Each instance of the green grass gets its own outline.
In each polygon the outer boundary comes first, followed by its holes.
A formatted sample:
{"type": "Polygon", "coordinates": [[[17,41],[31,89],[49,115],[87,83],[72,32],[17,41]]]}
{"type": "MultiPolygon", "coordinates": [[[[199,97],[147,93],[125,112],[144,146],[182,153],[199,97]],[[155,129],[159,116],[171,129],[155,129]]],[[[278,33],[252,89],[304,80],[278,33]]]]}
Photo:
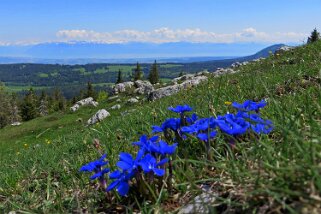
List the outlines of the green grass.
{"type": "Polygon", "coordinates": [[[49,76],[49,74],[45,73],[38,73],[38,76],[42,78],[48,78],[49,76]]]}
{"type": "Polygon", "coordinates": [[[160,67],[163,68],[172,68],[181,67],[184,65],[176,64],[161,64],[160,67]]]}
{"type": "Polygon", "coordinates": [[[26,85],[22,86],[18,85],[20,86],[16,85],[7,85],[6,83],[6,90],[10,92],[17,92],[21,91],[28,90],[31,88],[33,88],[35,90],[43,90],[48,89],[51,87],[41,86],[36,86],[26,85]]]}
{"type": "Polygon", "coordinates": [[[80,72],[81,75],[88,76],[92,74],[91,72],[87,72],[85,68],[76,68],[72,70],[80,72]]]}
{"type": "Polygon", "coordinates": [[[109,211],[115,206],[106,201],[103,193],[99,193],[89,181],[88,176],[78,172],[81,165],[100,156],[92,145],[92,139],[99,139],[103,149],[107,152],[110,165],[114,166],[121,151],[136,153],[130,142],[137,141],[141,134],[151,134],[151,125],[159,125],[164,119],[175,115],[167,110],[167,106],[174,106],[178,104],[189,104],[197,114],[204,117],[233,111],[230,106],[225,105],[224,101],[236,101],[241,102],[247,99],[268,99],[268,105],[261,113],[263,117],[272,120],[275,126],[274,132],[267,136],[262,136],[253,141],[238,142],[232,151],[229,146],[220,136],[212,145],[214,161],[206,161],[203,146],[193,140],[178,147],[178,156],[174,162],[175,170],[174,179],[175,197],[170,197],[166,190],[162,191],[157,201],[139,198],[139,203],[131,198],[115,198],[113,202],[123,209],[140,209],[144,212],[156,209],[162,212],[175,210],[191,197],[200,193],[200,185],[211,185],[218,196],[215,209],[220,212],[230,209],[240,213],[255,213],[265,209],[271,212],[302,213],[311,213],[320,209],[321,176],[321,100],[320,77],[321,62],[319,54],[321,50],[321,42],[307,46],[303,46],[277,57],[272,56],[266,60],[243,66],[238,73],[210,79],[208,83],[150,103],[142,100],[139,105],[122,105],[122,110],[110,111],[112,116],[94,127],[87,127],[77,121],[80,117],[84,122],[99,108],[108,108],[116,103],[110,101],[103,103],[97,108],[84,108],[75,113],[55,114],[27,122],[19,127],[6,127],[0,131],[0,154],[1,162],[0,187],[0,208],[7,212],[13,210],[29,212],[54,213],[80,212],[85,209],[91,212],[109,211]],[[133,108],[137,110],[123,117],[120,112],[133,108]]]}
{"type": "Polygon", "coordinates": [[[94,71],[95,74],[100,74],[107,73],[108,72],[108,68],[101,67],[103,68],[99,68],[94,71]]]}
{"type": "Polygon", "coordinates": [[[131,73],[132,71],[132,70],[136,68],[136,66],[130,65],[109,65],[108,67],[109,71],[116,72],[118,72],[120,70],[125,73],[131,73]]]}

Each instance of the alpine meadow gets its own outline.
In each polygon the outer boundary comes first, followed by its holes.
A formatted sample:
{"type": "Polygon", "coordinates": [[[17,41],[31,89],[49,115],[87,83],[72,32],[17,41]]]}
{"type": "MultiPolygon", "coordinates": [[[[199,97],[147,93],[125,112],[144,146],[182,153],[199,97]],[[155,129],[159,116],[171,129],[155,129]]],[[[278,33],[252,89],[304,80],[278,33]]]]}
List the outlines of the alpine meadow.
{"type": "Polygon", "coordinates": [[[300,20],[293,15],[312,13],[321,8],[320,2],[309,0],[310,6],[286,0],[282,3],[277,1],[249,2],[200,0],[197,4],[192,0],[155,1],[119,2],[81,0],[66,2],[60,0],[46,4],[39,2],[14,0],[1,2],[3,15],[8,21],[0,21],[4,34],[0,34],[0,212],[13,214],[46,213],[232,213],[296,213],[313,214],[321,213],[321,38],[318,29],[308,21],[300,20]],[[21,21],[31,28],[38,23],[34,33],[16,21],[21,21]],[[230,32],[231,28],[238,29],[244,25],[252,27],[230,32]],[[261,24],[260,31],[256,28],[254,20],[261,24]],[[20,12],[13,15],[4,9],[20,12]],[[271,12],[270,17],[264,17],[266,11],[271,12]],[[254,9],[244,16],[247,8],[254,9]],[[291,21],[297,22],[294,29],[291,21]],[[169,26],[156,29],[155,26],[169,26]],[[285,21],[277,20],[282,16],[285,21]]]}

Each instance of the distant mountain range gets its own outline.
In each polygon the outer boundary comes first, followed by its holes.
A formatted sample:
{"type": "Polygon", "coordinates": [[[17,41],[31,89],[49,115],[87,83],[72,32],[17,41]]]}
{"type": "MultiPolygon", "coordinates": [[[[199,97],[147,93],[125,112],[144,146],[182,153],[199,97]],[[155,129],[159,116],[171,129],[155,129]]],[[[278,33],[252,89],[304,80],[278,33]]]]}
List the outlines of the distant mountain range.
{"type": "Polygon", "coordinates": [[[268,54],[272,46],[265,50],[266,44],[250,43],[233,43],[229,44],[217,43],[192,43],[182,42],[157,44],[153,43],[135,43],[113,44],[108,44],[81,42],[71,42],[69,43],[45,43],[33,45],[20,45],[0,46],[0,64],[17,63],[33,63],[56,64],[77,64],[100,63],[134,63],[138,61],[142,63],[150,63],[156,59],[162,63],[166,62],[183,63],[200,62],[216,60],[223,60],[235,58],[238,56],[247,56],[262,50],[259,54],[268,54]]]}

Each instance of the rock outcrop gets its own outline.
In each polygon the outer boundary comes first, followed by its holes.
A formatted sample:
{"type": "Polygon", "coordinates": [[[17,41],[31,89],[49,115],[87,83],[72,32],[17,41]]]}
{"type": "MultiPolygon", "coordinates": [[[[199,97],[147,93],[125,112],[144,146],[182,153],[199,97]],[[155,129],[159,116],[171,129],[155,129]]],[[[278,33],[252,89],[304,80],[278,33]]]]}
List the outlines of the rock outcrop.
{"type": "Polygon", "coordinates": [[[175,84],[173,85],[157,89],[149,93],[148,98],[148,100],[153,101],[157,99],[175,94],[184,89],[185,89],[196,86],[196,85],[200,84],[200,83],[208,80],[208,77],[206,76],[200,76],[192,75],[188,74],[176,79],[177,80],[172,82],[175,84]],[[182,83],[178,83],[178,81],[183,81],[182,83]]]}
{"type": "Polygon", "coordinates": [[[109,116],[110,116],[110,114],[107,110],[103,109],[100,110],[90,118],[87,122],[88,125],[93,125],[99,122],[100,122],[109,116]]]}
{"type": "Polygon", "coordinates": [[[128,89],[132,88],[134,86],[134,82],[130,81],[127,82],[119,83],[114,86],[113,89],[113,93],[116,94],[124,92],[128,89]]]}
{"type": "Polygon", "coordinates": [[[91,97],[87,97],[89,98],[86,98],[82,100],[79,101],[70,108],[71,111],[74,112],[78,110],[81,106],[88,106],[90,105],[96,107],[98,106],[98,102],[94,101],[95,100],[91,97]]]}
{"type": "Polygon", "coordinates": [[[136,88],[134,92],[140,94],[147,94],[154,90],[154,88],[152,84],[148,81],[146,81],[138,80],[134,82],[136,88]]]}
{"type": "Polygon", "coordinates": [[[152,84],[148,81],[138,80],[134,82],[131,81],[117,84],[113,87],[113,93],[116,94],[122,93],[131,90],[133,90],[134,93],[141,94],[147,94],[154,90],[154,88],[152,84]],[[133,88],[135,89],[132,89],[133,88]]]}

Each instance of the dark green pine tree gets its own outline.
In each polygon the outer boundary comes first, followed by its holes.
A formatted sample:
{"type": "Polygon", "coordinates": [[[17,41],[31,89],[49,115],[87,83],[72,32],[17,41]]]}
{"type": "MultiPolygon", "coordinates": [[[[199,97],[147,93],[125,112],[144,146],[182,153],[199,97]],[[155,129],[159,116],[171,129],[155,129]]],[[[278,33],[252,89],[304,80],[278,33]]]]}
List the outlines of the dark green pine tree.
{"type": "Polygon", "coordinates": [[[310,37],[308,37],[307,43],[309,44],[317,41],[320,40],[320,34],[317,30],[316,27],[311,33],[310,37]]]}
{"type": "Polygon", "coordinates": [[[53,102],[53,105],[51,105],[52,109],[50,110],[55,111],[62,111],[66,109],[66,104],[67,106],[66,100],[63,95],[60,89],[56,88],[54,91],[52,102],[53,102]]]}
{"type": "Polygon", "coordinates": [[[9,111],[10,123],[13,123],[21,121],[20,110],[19,111],[18,105],[17,94],[13,93],[12,94],[10,98],[10,107],[9,111]]]}
{"type": "Polygon", "coordinates": [[[150,70],[149,78],[148,78],[151,83],[154,84],[158,83],[159,81],[159,77],[158,68],[156,60],[155,61],[151,67],[151,72],[150,70]]]}
{"type": "Polygon", "coordinates": [[[86,97],[91,97],[95,99],[97,98],[96,95],[97,95],[95,90],[94,89],[91,83],[92,82],[87,82],[87,88],[86,97]]]}
{"type": "Polygon", "coordinates": [[[8,110],[10,105],[9,102],[9,98],[7,92],[5,91],[4,84],[3,85],[0,81],[0,128],[2,128],[7,125],[8,125],[10,121],[9,114],[8,110]]]}
{"type": "Polygon", "coordinates": [[[119,68],[118,75],[117,79],[116,84],[124,82],[123,81],[122,73],[121,68],[120,70],[119,68]]]}
{"type": "Polygon", "coordinates": [[[41,95],[39,98],[39,102],[38,104],[39,108],[38,108],[40,116],[44,116],[48,115],[49,111],[48,113],[48,98],[47,94],[43,91],[42,90],[41,95]]]}
{"type": "Polygon", "coordinates": [[[142,78],[142,70],[140,64],[137,62],[136,68],[134,74],[134,81],[139,80],[143,79],[142,78]]]}
{"type": "Polygon", "coordinates": [[[37,98],[35,94],[33,89],[31,87],[30,89],[24,97],[23,101],[21,105],[21,116],[24,121],[27,121],[35,118],[38,116],[37,105],[37,98]]]}

